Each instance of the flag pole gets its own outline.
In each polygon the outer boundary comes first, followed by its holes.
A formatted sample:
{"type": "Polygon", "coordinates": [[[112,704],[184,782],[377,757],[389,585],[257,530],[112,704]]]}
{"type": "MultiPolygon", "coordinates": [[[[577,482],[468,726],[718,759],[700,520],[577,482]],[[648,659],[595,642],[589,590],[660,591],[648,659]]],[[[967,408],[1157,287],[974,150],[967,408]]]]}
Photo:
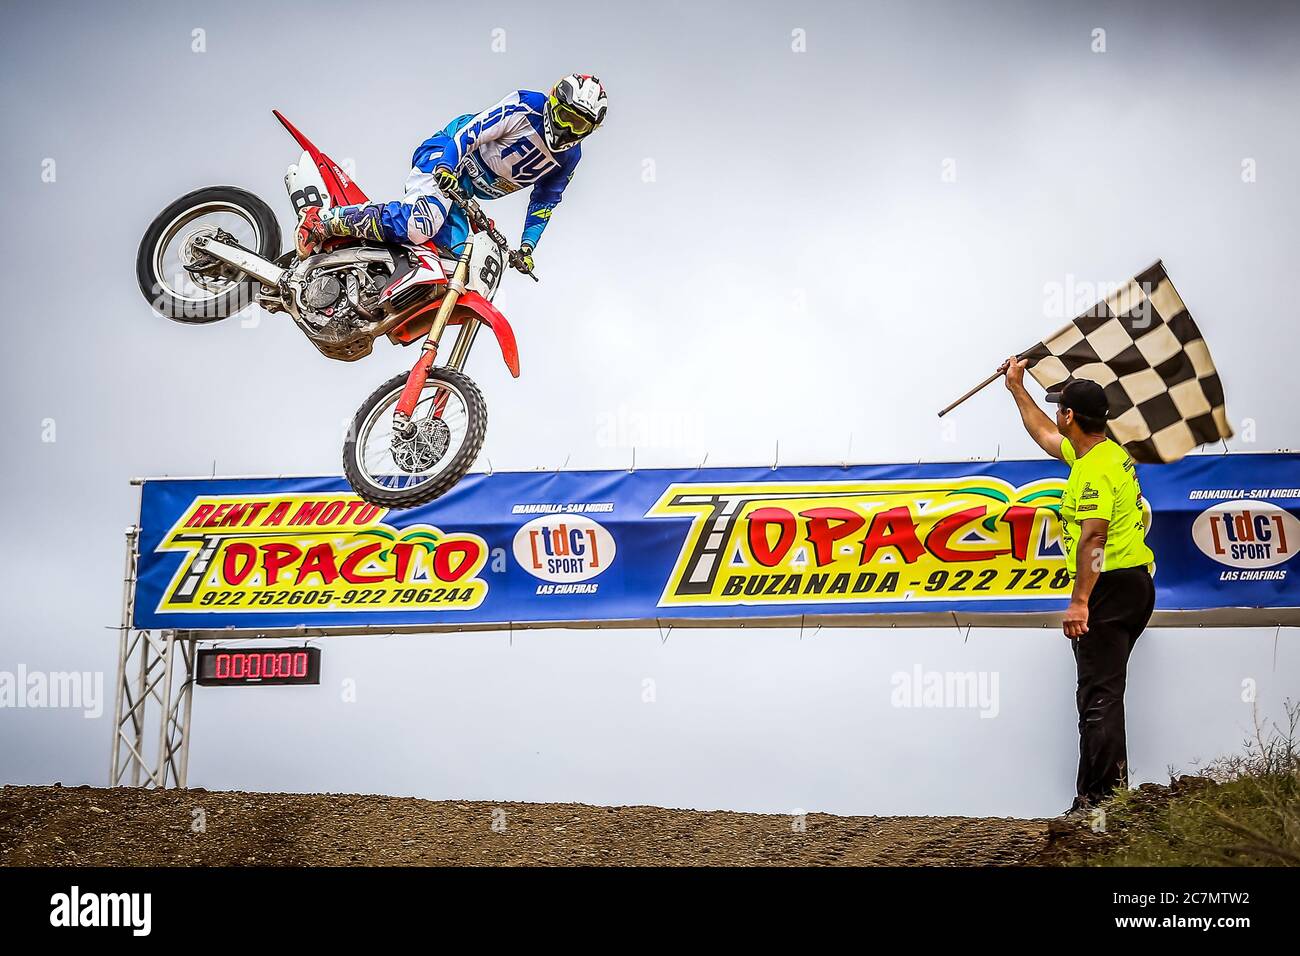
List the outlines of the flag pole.
{"type": "MultiPolygon", "coordinates": [[[[993,373],[980,383],[969,390],[959,398],[938,412],[938,417],[942,417],[972,397],[993,382],[1004,375],[1006,368],[1005,362],[993,373]]],[[[1026,352],[1016,356],[1017,361],[1024,359],[1026,352]]]]}
{"type": "Polygon", "coordinates": [[[938,412],[938,417],[943,417],[948,413],[969,399],[1004,374],[1003,370],[999,369],[979,384],[969,390],[959,398],[938,412]]]}

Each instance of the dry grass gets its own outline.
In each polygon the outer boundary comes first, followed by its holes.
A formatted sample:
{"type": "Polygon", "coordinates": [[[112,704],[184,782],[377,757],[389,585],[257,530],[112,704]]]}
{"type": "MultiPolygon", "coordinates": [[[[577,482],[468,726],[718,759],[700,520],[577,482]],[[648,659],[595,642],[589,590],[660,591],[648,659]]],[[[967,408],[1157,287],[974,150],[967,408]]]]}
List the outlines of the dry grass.
{"type": "Polygon", "coordinates": [[[1077,862],[1107,866],[1300,866],[1300,705],[1287,704],[1285,725],[1261,726],[1257,720],[1255,736],[1245,741],[1242,753],[1213,761],[1200,776],[1173,779],[1169,788],[1146,786],[1118,793],[1105,807],[1106,835],[1091,842],[1077,862]]]}

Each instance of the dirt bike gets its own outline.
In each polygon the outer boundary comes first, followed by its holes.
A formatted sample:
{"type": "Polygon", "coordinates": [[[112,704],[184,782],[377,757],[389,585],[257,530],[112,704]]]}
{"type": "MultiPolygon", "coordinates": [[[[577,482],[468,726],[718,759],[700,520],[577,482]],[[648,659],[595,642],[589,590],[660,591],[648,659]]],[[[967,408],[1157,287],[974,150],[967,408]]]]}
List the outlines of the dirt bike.
{"type": "MultiPolygon", "coordinates": [[[[537,280],[520,252],[513,249],[470,195],[448,189],[449,198],[465,211],[472,232],[457,256],[428,243],[417,246],[331,238],[319,252],[300,260],[296,251],[282,252],[280,228],[273,212],[259,197],[233,186],[213,186],[183,195],[157,216],[144,235],[136,258],[140,291],[160,315],[187,323],[205,323],[228,317],[254,304],[272,313],[286,312],[325,357],[352,362],[369,354],[380,335],[401,346],[423,341],[414,367],[381,385],[356,412],[343,447],[343,469],[354,491],[367,502],[401,509],[434,500],[455,485],[474,463],[485,437],[487,410],[480,390],[463,370],[481,324],[492,329],[511,375],[519,377],[518,351],[513,331],[505,316],[492,305],[507,264],[537,280]],[[435,365],[442,337],[451,325],[461,328],[444,364],[435,365]]],[[[368,202],[367,197],[342,169],[317,148],[278,111],[274,115],[304,150],[298,163],[289,166],[285,180],[296,220],[305,206],[331,207],[368,202]]]]}

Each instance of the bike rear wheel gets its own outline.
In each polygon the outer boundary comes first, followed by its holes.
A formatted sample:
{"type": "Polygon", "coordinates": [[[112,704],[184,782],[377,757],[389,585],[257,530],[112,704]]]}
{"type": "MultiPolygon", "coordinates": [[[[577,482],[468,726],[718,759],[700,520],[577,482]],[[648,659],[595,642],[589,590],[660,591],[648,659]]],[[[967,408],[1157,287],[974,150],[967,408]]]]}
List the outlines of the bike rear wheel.
{"type": "Polygon", "coordinates": [[[155,311],[176,321],[195,324],[213,322],[235,314],[254,302],[259,282],[197,251],[192,240],[201,235],[219,236],[274,262],[280,255],[281,235],[278,221],[269,206],[254,194],[230,185],[199,189],[173,202],[156,217],[145,232],[137,253],[137,278],[142,293],[155,311]]]}
{"type": "Polygon", "coordinates": [[[467,375],[450,368],[433,368],[430,373],[406,428],[393,421],[396,405],[407,382],[408,372],[395,376],[368,397],[354,417],[343,451],[344,471],[354,491],[369,503],[395,508],[407,508],[432,501],[449,491],[473,465],[484,442],[488,409],[479,389],[467,375]]]}

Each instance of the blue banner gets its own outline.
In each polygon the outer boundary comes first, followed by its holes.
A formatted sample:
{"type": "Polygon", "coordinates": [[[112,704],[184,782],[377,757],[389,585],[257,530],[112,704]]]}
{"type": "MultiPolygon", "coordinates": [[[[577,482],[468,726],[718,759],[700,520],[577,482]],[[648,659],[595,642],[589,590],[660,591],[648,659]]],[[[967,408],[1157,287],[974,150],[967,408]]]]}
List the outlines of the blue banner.
{"type": "MultiPolygon", "coordinates": [[[[135,626],[191,630],[307,628],[347,629],[735,622],[917,623],[984,620],[1013,625],[1062,610],[1070,590],[1059,534],[1059,504],[1067,469],[1054,460],[890,465],[673,469],[475,474],[428,506],[393,512],[360,502],[342,478],[147,480],[142,488],[135,626]]],[[[1297,609],[1300,595],[1290,576],[1292,554],[1300,544],[1300,454],[1191,456],[1176,464],[1139,466],[1139,479],[1151,512],[1148,541],[1156,555],[1157,611],[1218,612],[1220,623],[1260,623],[1272,619],[1229,609],[1297,609]]]]}

